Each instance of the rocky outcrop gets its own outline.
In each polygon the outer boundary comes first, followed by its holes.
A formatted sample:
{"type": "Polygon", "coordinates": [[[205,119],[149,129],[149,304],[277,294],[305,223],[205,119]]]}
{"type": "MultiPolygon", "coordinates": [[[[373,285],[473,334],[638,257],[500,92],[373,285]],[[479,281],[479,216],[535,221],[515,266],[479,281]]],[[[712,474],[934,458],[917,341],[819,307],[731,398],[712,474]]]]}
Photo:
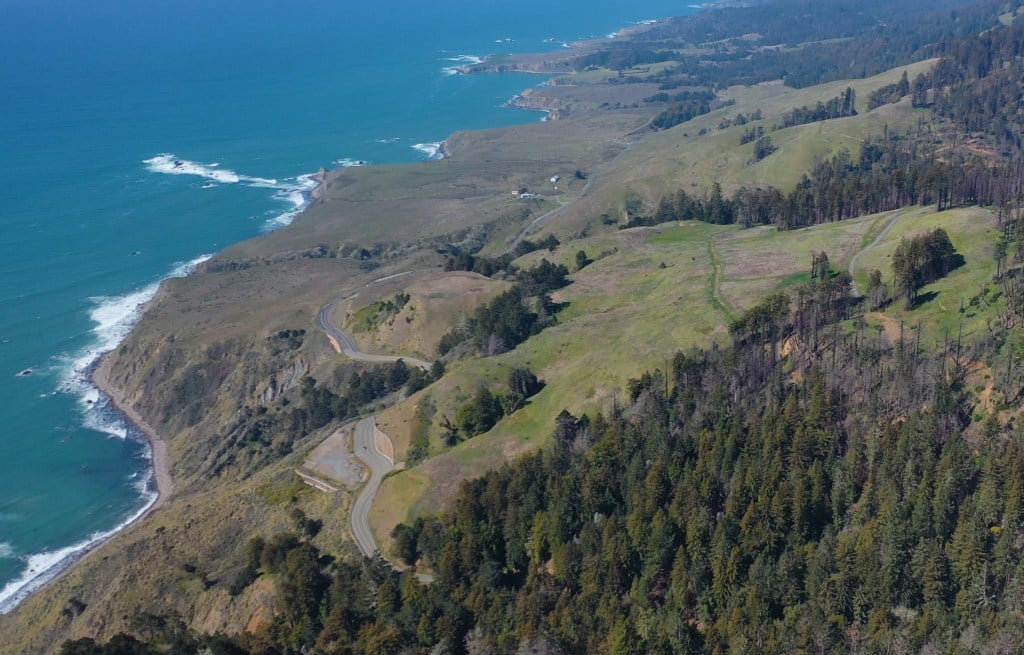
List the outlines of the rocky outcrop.
{"type": "Polygon", "coordinates": [[[262,390],[257,393],[258,402],[265,406],[274,403],[285,393],[297,385],[310,371],[310,365],[306,360],[300,358],[290,365],[270,376],[262,390]]]}
{"type": "Polygon", "coordinates": [[[508,104],[513,107],[531,110],[536,110],[548,112],[548,116],[550,120],[556,120],[563,117],[568,113],[568,109],[559,99],[545,93],[543,88],[538,89],[529,89],[511,99],[508,104]]]}
{"type": "Polygon", "coordinates": [[[488,59],[481,63],[463,66],[456,69],[459,74],[500,73],[515,72],[544,74],[567,73],[572,72],[572,63],[568,61],[497,61],[488,59]]]}

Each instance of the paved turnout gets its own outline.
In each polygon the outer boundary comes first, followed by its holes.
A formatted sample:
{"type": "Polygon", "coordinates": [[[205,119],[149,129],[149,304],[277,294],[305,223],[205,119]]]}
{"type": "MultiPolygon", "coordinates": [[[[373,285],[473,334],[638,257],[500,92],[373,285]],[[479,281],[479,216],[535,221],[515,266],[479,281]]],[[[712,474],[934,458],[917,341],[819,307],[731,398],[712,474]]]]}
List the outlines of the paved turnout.
{"type": "MultiPolygon", "coordinates": [[[[355,456],[365,464],[371,473],[367,483],[357,498],[350,514],[350,524],[357,546],[364,555],[371,558],[380,555],[368,520],[369,512],[376,494],[385,475],[394,469],[394,462],[377,448],[375,436],[377,431],[375,418],[371,416],[358,421],[353,433],[353,448],[355,456]]],[[[322,307],[317,316],[317,325],[330,339],[336,350],[355,360],[374,363],[390,363],[400,360],[426,371],[430,370],[432,364],[416,358],[387,355],[373,355],[362,352],[352,337],[332,323],[331,315],[336,305],[350,297],[346,296],[337,299],[322,307]]],[[[416,577],[420,582],[429,584],[434,580],[430,574],[417,573],[416,577]]],[[[407,272],[381,278],[367,284],[363,288],[382,281],[408,274],[407,272]]],[[[392,563],[393,569],[402,570],[398,566],[392,563]]]]}

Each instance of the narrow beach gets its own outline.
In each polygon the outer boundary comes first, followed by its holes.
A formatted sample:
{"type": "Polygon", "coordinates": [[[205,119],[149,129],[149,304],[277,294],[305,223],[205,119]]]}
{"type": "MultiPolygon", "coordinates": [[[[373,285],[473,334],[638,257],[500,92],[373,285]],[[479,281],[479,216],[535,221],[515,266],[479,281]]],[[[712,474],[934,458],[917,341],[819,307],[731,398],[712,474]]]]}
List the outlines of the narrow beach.
{"type": "Polygon", "coordinates": [[[91,378],[96,387],[110,399],[111,405],[144,434],[151,448],[153,477],[157,498],[149,508],[141,515],[132,524],[149,516],[163,505],[173,492],[173,481],[170,474],[167,457],[167,442],[126,400],[124,392],[112,384],[109,379],[110,358],[108,354],[103,356],[93,372],[91,378]]]}

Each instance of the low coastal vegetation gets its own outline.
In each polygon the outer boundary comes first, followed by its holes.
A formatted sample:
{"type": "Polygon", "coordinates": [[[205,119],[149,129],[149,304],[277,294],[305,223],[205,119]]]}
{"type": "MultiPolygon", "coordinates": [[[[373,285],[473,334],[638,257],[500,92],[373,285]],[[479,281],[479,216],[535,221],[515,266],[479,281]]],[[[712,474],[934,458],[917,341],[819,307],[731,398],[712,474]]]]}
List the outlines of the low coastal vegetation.
{"type": "Polygon", "coordinates": [[[410,299],[409,294],[401,292],[389,299],[375,302],[361,309],[352,317],[351,322],[352,329],[358,332],[368,332],[376,328],[381,324],[391,319],[405,307],[410,299]]]}

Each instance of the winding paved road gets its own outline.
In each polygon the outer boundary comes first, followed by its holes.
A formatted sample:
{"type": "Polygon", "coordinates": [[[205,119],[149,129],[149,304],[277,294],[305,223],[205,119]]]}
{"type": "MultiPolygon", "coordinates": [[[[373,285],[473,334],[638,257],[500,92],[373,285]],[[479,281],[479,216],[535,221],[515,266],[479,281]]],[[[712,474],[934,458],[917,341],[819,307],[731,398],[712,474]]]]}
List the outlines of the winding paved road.
{"type": "Polygon", "coordinates": [[[361,351],[352,336],[335,326],[331,321],[331,314],[338,303],[347,300],[351,295],[335,300],[322,307],[316,318],[318,327],[326,333],[334,346],[341,353],[355,360],[373,363],[392,363],[400,360],[426,371],[430,370],[432,364],[416,358],[399,356],[367,354],[361,351]]]}
{"type": "MultiPolygon", "coordinates": [[[[355,456],[366,465],[370,473],[370,477],[354,504],[350,516],[351,527],[357,546],[364,555],[372,558],[379,553],[368,519],[373,500],[385,476],[394,469],[394,461],[377,447],[375,417],[360,419],[354,429],[353,448],[355,456]]],[[[351,297],[350,295],[335,300],[323,306],[316,317],[317,326],[323,330],[337,351],[355,360],[373,363],[392,363],[400,360],[426,371],[430,370],[432,364],[416,358],[387,355],[375,355],[362,352],[353,337],[333,324],[330,316],[337,304],[351,297]]],[[[390,276],[370,282],[367,286],[397,276],[390,276]]]]}
{"type": "Polygon", "coordinates": [[[355,455],[369,468],[370,476],[365,486],[353,505],[350,515],[351,527],[357,546],[364,555],[371,558],[377,555],[378,551],[375,540],[369,525],[368,516],[374,498],[385,475],[394,468],[394,462],[377,448],[375,437],[376,429],[375,420],[372,416],[361,420],[355,425],[353,443],[355,455]]]}

